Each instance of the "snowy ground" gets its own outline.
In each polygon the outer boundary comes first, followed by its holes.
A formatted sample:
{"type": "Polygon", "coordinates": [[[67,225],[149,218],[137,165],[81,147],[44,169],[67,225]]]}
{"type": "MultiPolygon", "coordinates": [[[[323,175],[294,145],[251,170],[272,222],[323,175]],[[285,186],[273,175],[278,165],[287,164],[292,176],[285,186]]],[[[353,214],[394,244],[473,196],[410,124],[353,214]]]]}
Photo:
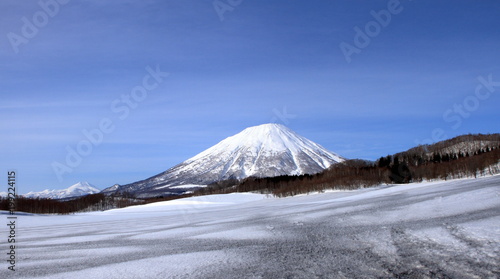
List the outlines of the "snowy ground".
{"type": "MultiPolygon", "coordinates": [[[[277,199],[255,194],[234,194],[192,198],[109,211],[63,216],[18,216],[17,263],[15,272],[7,270],[7,264],[2,260],[0,278],[260,278],[500,278],[500,175],[484,178],[381,187],[347,192],[332,192],[277,199]]],[[[2,225],[0,237],[7,239],[8,233],[2,225]]]]}

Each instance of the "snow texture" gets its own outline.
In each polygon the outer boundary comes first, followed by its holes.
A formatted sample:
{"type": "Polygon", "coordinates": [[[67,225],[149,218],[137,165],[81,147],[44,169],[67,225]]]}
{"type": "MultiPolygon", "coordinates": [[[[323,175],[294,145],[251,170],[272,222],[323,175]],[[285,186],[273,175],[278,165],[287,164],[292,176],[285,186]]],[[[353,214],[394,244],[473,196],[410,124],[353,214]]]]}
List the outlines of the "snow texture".
{"type": "Polygon", "coordinates": [[[79,182],[71,186],[66,189],[60,190],[46,190],[39,192],[30,192],[26,194],[21,195],[28,198],[39,198],[60,199],[69,198],[83,196],[85,195],[98,193],[101,191],[95,187],[87,182],[79,182]]]}
{"type": "MultiPolygon", "coordinates": [[[[0,278],[262,278],[499,278],[500,268],[500,175],[481,178],[376,187],[351,191],[337,191],[284,198],[276,198],[258,194],[240,193],[197,197],[106,211],[62,216],[18,216],[17,272],[8,271],[5,260],[0,271],[0,278]]],[[[1,226],[1,235],[7,235],[6,226],[1,226]]]]}
{"type": "Polygon", "coordinates": [[[342,157],[307,139],[297,134],[290,129],[280,124],[266,124],[248,128],[237,134],[222,141],[217,144],[180,164],[160,174],[145,180],[118,187],[114,186],[102,191],[107,192],[119,191],[133,193],[140,197],[146,197],[169,194],[177,194],[187,190],[173,187],[186,184],[205,185],[218,181],[230,179],[243,179],[251,176],[262,177],[272,177],[282,175],[289,175],[312,174],[320,172],[336,163],[344,161],[342,157]]]}

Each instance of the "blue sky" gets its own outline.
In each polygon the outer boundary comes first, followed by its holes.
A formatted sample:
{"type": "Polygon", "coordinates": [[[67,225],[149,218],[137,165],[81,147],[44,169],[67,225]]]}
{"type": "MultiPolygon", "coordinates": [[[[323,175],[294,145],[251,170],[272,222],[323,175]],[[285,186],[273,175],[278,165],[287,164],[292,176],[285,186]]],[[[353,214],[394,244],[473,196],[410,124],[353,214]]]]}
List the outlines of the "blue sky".
{"type": "Polygon", "coordinates": [[[164,171],[249,126],[272,122],[284,124],[304,136],[347,158],[375,159],[424,143],[468,133],[499,133],[500,73],[500,3],[496,1],[281,1],[71,1],[41,0],[45,7],[37,1],[0,1],[0,85],[0,162],[6,182],[8,169],[18,170],[18,193],[65,188],[79,181],[87,181],[101,188],[138,181],[164,171]],[[90,144],[84,131],[95,131],[103,121],[107,129],[90,144]],[[68,153],[79,148],[80,160],[67,161],[68,153]],[[358,50],[346,56],[341,48],[342,42],[358,50]],[[121,98],[133,95],[137,98],[127,103],[121,98]],[[156,80],[150,73],[157,71],[156,80]]]}

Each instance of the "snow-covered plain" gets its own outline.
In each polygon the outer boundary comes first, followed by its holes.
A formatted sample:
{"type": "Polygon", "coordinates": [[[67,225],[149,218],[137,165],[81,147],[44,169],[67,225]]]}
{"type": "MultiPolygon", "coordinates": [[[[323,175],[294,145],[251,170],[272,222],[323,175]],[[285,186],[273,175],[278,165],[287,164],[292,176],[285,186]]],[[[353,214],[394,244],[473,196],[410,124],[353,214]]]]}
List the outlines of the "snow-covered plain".
{"type": "MultiPolygon", "coordinates": [[[[63,216],[18,216],[16,272],[9,271],[3,260],[0,278],[260,278],[500,278],[500,175],[482,178],[379,187],[352,191],[335,191],[279,199],[263,195],[246,193],[198,197],[107,211],[63,216]]],[[[2,225],[0,236],[6,238],[7,232],[2,225]]]]}

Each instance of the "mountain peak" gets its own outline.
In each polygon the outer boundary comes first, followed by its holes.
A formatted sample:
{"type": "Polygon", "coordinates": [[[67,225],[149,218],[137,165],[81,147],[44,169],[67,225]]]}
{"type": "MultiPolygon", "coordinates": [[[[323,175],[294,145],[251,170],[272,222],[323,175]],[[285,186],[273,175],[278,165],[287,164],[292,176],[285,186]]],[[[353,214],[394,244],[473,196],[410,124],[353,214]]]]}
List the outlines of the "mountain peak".
{"type": "Polygon", "coordinates": [[[292,130],[283,125],[279,124],[270,123],[268,124],[264,124],[247,128],[238,134],[233,137],[239,137],[249,144],[253,144],[261,142],[272,142],[276,143],[280,142],[283,143],[283,140],[291,136],[296,135],[292,130]]]}
{"type": "Polygon", "coordinates": [[[185,190],[180,191],[174,186],[187,185],[205,185],[222,180],[233,179],[241,179],[252,176],[263,177],[270,177],[282,175],[289,175],[312,174],[320,172],[333,164],[344,161],[343,158],[306,138],[299,135],[285,126],[280,124],[270,123],[247,128],[235,135],[231,136],[180,164],[162,173],[150,178],[130,184],[106,189],[102,192],[114,192],[114,191],[135,193],[142,197],[167,194],[177,194],[185,190]]]}
{"type": "Polygon", "coordinates": [[[264,135],[275,133],[290,133],[290,132],[294,133],[292,130],[284,125],[275,123],[266,123],[268,124],[263,124],[246,128],[240,133],[246,133],[251,134],[255,136],[264,135]]]}
{"type": "Polygon", "coordinates": [[[259,131],[264,131],[283,130],[290,130],[289,128],[281,124],[275,123],[265,123],[267,124],[263,124],[250,127],[249,127],[244,130],[259,131]]]}
{"type": "Polygon", "coordinates": [[[204,157],[212,153],[224,153],[228,151],[232,152],[236,150],[240,150],[244,148],[255,155],[262,152],[278,153],[284,151],[299,152],[304,149],[313,150],[321,149],[323,154],[328,154],[330,153],[336,162],[344,160],[340,156],[332,153],[321,146],[299,135],[287,127],[280,124],[270,123],[247,128],[235,135],[227,138],[210,148],[190,159],[187,161],[193,161],[204,157]]]}
{"type": "Polygon", "coordinates": [[[85,189],[92,189],[90,188],[96,189],[95,186],[91,185],[89,182],[83,181],[85,182],[79,182],[67,188],[67,190],[85,189]]]}

